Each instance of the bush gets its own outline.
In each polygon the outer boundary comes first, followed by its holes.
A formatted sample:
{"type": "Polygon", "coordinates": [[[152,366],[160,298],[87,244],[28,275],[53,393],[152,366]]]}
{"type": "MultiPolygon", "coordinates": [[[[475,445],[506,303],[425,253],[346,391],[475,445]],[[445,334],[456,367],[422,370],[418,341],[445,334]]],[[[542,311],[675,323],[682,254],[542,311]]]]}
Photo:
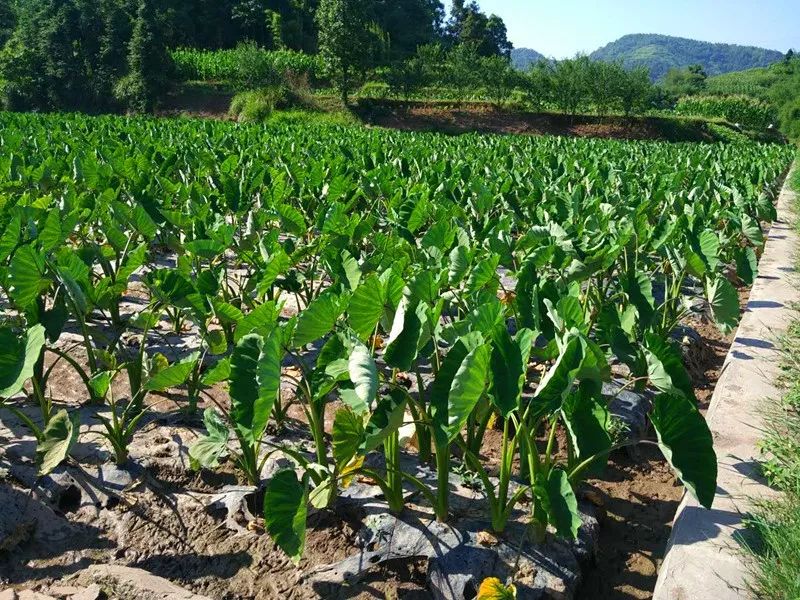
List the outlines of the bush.
{"type": "Polygon", "coordinates": [[[277,85],[280,81],[280,75],[268,53],[264,52],[254,42],[245,42],[237,47],[237,59],[232,76],[232,82],[238,90],[251,90],[261,87],[277,85]]]}
{"type": "Polygon", "coordinates": [[[150,107],[150,94],[146,82],[140,73],[131,73],[118,81],[115,85],[113,91],[114,97],[131,111],[135,113],[144,113],[148,111],[150,107]]]}
{"type": "Polygon", "coordinates": [[[300,107],[308,108],[311,104],[301,91],[293,88],[287,84],[283,83],[238,93],[233,99],[228,114],[240,122],[261,122],[265,120],[276,110],[283,110],[300,107]]]}
{"type": "Polygon", "coordinates": [[[263,122],[271,115],[275,107],[274,95],[270,89],[265,90],[253,90],[239,93],[233,99],[229,111],[229,115],[240,122],[263,122]]]}

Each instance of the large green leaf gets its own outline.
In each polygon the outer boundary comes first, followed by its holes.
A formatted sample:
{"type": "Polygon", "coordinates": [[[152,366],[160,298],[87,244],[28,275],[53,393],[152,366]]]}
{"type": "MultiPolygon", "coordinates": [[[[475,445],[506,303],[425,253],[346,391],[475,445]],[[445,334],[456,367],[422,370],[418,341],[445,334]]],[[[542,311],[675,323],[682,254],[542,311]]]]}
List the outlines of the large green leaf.
{"type": "Polygon", "coordinates": [[[534,491],[537,501],[541,503],[550,523],[560,536],[572,539],[576,538],[581,524],[581,519],[578,510],[577,499],[571,486],[567,473],[559,468],[554,468],[549,473],[547,479],[535,482],[534,491]]]}
{"type": "Polygon", "coordinates": [[[446,433],[448,441],[452,441],[460,432],[475,406],[485,392],[489,372],[490,346],[486,344],[478,347],[468,353],[459,367],[452,381],[448,396],[446,433]]]}
{"type": "Polygon", "coordinates": [[[294,337],[294,347],[304,346],[332,332],[336,322],[341,313],[340,300],[332,293],[324,293],[309,304],[299,315],[294,337]]]}
{"type": "Polygon", "coordinates": [[[18,212],[11,219],[0,237],[0,264],[4,263],[14,250],[19,240],[21,229],[21,218],[18,212]]]}
{"type": "Polygon", "coordinates": [[[375,274],[371,274],[359,286],[352,295],[348,309],[348,315],[350,326],[362,340],[367,339],[374,331],[384,311],[385,299],[384,286],[375,274]]]}
{"type": "Polygon", "coordinates": [[[735,288],[725,277],[719,275],[713,280],[707,281],[706,286],[707,297],[715,321],[720,330],[726,335],[736,328],[739,320],[740,312],[739,298],[735,288]]]}
{"type": "Polygon", "coordinates": [[[253,432],[259,439],[263,434],[273,407],[280,395],[281,373],[281,366],[283,355],[281,331],[276,329],[263,339],[263,343],[259,357],[257,371],[258,399],[254,408],[253,432]]]}
{"type": "Polygon", "coordinates": [[[521,348],[510,336],[504,323],[495,328],[492,339],[492,348],[490,360],[491,372],[491,384],[490,391],[493,402],[501,412],[502,416],[506,417],[518,407],[527,368],[527,364],[523,364],[523,357],[521,348]]]}
{"type": "Polygon", "coordinates": [[[693,400],[695,399],[694,388],[683,363],[681,352],[674,344],[654,334],[646,334],[645,339],[644,349],[648,370],[648,376],[652,385],[660,391],[670,394],[681,395],[693,400]]]}
{"type": "Polygon", "coordinates": [[[364,425],[362,417],[347,408],[341,408],[336,412],[332,428],[333,452],[333,456],[336,463],[340,470],[346,466],[356,455],[364,440],[364,425]]]}
{"type": "Polygon", "coordinates": [[[742,216],[742,231],[745,236],[751,243],[757,247],[761,247],[764,243],[764,237],[760,225],[757,220],[746,214],[742,216]]]}
{"type": "Polygon", "coordinates": [[[570,337],[554,364],[540,381],[534,396],[534,401],[539,405],[536,412],[543,414],[551,413],[559,409],[564,401],[573,390],[578,372],[584,359],[583,346],[579,337],[570,337]]]}
{"type": "Polygon", "coordinates": [[[77,440],[79,429],[78,414],[69,415],[66,410],[62,409],[51,418],[43,431],[42,438],[37,447],[36,451],[39,468],[39,475],[45,475],[50,473],[66,459],[77,440]]]}
{"type": "Polygon", "coordinates": [[[755,281],[758,271],[758,260],[755,251],[750,247],[736,249],[735,258],[737,270],[737,275],[745,285],[752,285],[755,281]]]}
{"type": "Polygon", "coordinates": [[[468,270],[470,265],[470,254],[469,250],[466,246],[458,245],[450,253],[449,257],[448,276],[448,281],[451,286],[456,286],[462,281],[468,270]]]}
{"type": "Polygon", "coordinates": [[[714,231],[708,230],[704,230],[699,237],[699,246],[703,257],[709,270],[715,271],[719,265],[720,242],[719,237],[714,231]]]}
{"type": "Polygon", "coordinates": [[[237,325],[234,334],[234,343],[238,342],[241,338],[250,333],[254,332],[266,335],[276,326],[280,311],[279,307],[272,300],[259,306],[247,314],[237,325]]]}
{"type": "Polygon", "coordinates": [[[275,331],[265,339],[260,334],[249,334],[241,339],[234,349],[231,359],[230,392],[231,400],[231,419],[236,430],[246,441],[253,443],[261,439],[269,419],[271,411],[280,389],[280,374],[281,352],[279,332],[275,331]]]}
{"type": "Polygon", "coordinates": [[[303,554],[306,536],[306,523],[308,506],[308,486],[306,480],[298,480],[297,476],[293,470],[287,469],[277,472],[267,485],[264,497],[264,516],[266,528],[272,538],[278,547],[291,558],[294,563],[298,564],[303,554]]]}
{"type": "Polygon", "coordinates": [[[177,387],[184,384],[199,360],[199,353],[196,352],[183,359],[161,370],[148,380],[144,388],[149,391],[164,391],[168,389],[177,387]]]}
{"type": "Polygon", "coordinates": [[[654,307],[655,303],[652,288],[652,282],[647,273],[641,272],[636,272],[633,276],[626,278],[626,291],[632,304],[638,312],[639,316],[639,322],[642,327],[647,327],[656,313],[654,307]]]}
{"type": "Polygon", "coordinates": [[[353,290],[357,289],[361,279],[362,275],[361,269],[357,261],[348,251],[344,250],[340,255],[341,261],[341,265],[343,273],[350,289],[353,290]]]}
{"type": "Polygon", "coordinates": [[[408,298],[404,297],[397,309],[391,331],[384,354],[384,359],[387,364],[402,371],[407,371],[411,369],[418,352],[418,346],[422,332],[423,321],[426,320],[425,305],[411,303],[408,298]]]}
{"type": "Polygon", "coordinates": [[[26,245],[17,249],[12,258],[9,266],[8,273],[10,288],[9,293],[16,304],[21,308],[26,309],[31,306],[39,296],[49,285],[49,280],[45,278],[46,267],[44,257],[31,245],[26,245]]]}
{"type": "Polygon", "coordinates": [[[41,354],[45,341],[45,328],[41,325],[35,325],[26,332],[25,338],[21,339],[9,328],[0,328],[0,398],[8,398],[20,392],[23,388],[26,381],[32,377],[35,365],[41,354]]]}
{"type": "Polygon", "coordinates": [[[711,508],[716,492],[717,460],[713,445],[713,438],[707,423],[692,401],[685,397],[663,394],[653,399],[653,407],[650,417],[658,438],[659,445],[665,457],[675,471],[678,477],[704,507],[711,508]]]}
{"type": "Polygon", "coordinates": [[[38,236],[38,240],[42,248],[45,252],[49,252],[58,246],[63,240],[61,225],[62,218],[58,207],[48,211],[44,224],[38,236]]]}
{"type": "Polygon", "coordinates": [[[348,362],[348,366],[349,376],[355,388],[355,392],[360,399],[369,406],[371,405],[377,394],[378,388],[378,376],[376,364],[371,354],[364,344],[357,343],[351,352],[348,362]]]}
{"type": "Polygon", "coordinates": [[[570,438],[575,457],[579,463],[584,461],[594,456],[598,456],[597,460],[592,463],[591,472],[598,473],[605,465],[612,442],[609,432],[610,414],[605,404],[599,401],[591,394],[581,390],[569,397],[562,406],[562,413],[570,438]]]}

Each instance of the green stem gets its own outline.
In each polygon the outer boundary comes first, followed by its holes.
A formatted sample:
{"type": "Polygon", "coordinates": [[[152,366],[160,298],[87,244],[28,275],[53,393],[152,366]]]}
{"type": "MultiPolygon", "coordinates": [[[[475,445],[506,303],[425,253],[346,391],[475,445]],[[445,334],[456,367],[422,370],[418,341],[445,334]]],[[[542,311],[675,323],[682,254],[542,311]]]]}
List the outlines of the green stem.
{"type": "Polygon", "coordinates": [[[318,464],[328,467],[328,459],[325,444],[324,419],[324,401],[312,401],[310,404],[310,409],[309,413],[311,417],[311,424],[310,422],[312,436],[314,440],[316,455],[318,464]]]}
{"type": "Polygon", "coordinates": [[[398,514],[402,512],[404,508],[404,501],[402,483],[402,473],[400,465],[399,440],[399,433],[395,431],[387,437],[384,443],[384,448],[386,464],[386,481],[388,490],[387,499],[390,509],[393,513],[398,514]]]}

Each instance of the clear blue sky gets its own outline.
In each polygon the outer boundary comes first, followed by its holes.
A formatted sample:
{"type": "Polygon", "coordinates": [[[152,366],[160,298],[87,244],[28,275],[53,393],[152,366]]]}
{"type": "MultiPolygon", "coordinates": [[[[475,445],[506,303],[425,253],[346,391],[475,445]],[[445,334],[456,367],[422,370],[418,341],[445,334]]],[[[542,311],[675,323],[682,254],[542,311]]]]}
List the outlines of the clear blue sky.
{"type": "MultiPolygon", "coordinates": [[[[515,47],[530,47],[550,57],[561,58],[580,52],[590,52],[626,34],[633,33],[656,33],[691,38],[706,41],[751,45],[784,51],[790,48],[800,49],[800,0],[477,0],[484,12],[499,14],[506,23],[510,39],[515,47]]],[[[443,0],[449,12],[450,0],[443,0]]]]}

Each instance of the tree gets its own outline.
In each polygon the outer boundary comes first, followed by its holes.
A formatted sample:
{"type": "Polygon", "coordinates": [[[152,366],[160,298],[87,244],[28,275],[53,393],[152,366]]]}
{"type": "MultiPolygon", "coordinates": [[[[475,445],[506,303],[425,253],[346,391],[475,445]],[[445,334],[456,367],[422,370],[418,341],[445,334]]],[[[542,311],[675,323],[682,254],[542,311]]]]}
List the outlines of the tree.
{"type": "Polygon", "coordinates": [[[649,70],[643,66],[627,71],[621,67],[612,83],[613,95],[619,101],[621,109],[626,117],[646,111],[655,94],[655,87],[651,82],[649,70]]]}
{"type": "Polygon", "coordinates": [[[16,23],[16,16],[12,0],[0,0],[0,48],[6,43],[13,33],[16,23]]]}
{"type": "Polygon", "coordinates": [[[489,18],[486,26],[487,36],[490,41],[493,48],[497,48],[497,53],[501,56],[510,59],[513,48],[513,44],[507,39],[507,29],[503,19],[493,14],[489,18]]]}
{"type": "Polygon", "coordinates": [[[578,56],[573,59],[567,59],[553,63],[549,67],[550,88],[553,100],[563,113],[573,116],[577,114],[578,110],[590,97],[589,85],[591,65],[590,59],[585,56],[578,56]]]}
{"type": "Polygon", "coordinates": [[[371,37],[365,17],[367,10],[366,0],[321,0],[316,17],[319,30],[319,49],[329,71],[340,92],[343,103],[347,105],[349,101],[349,95],[358,74],[364,71],[369,62],[369,49],[371,45],[371,37]]]}
{"type": "Polygon", "coordinates": [[[452,7],[450,20],[445,31],[452,45],[473,44],[479,55],[484,56],[500,55],[509,58],[513,47],[508,40],[506,27],[502,19],[496,15],[486,16],[474,0],[468,4],[464,4],[463,0],[455,0],[452,7]]]}
{"type": "Polygon", "coordinates": [[[86,61],[80,41],[84,39],[81,29],[80,13],[73,0],[48,0],[44,2],[25,2],[20,5],[19,18],[17,25],[0,58],[0,78],[4,83],[5,103],[9,108],[51,110],[56,108],[74,110],[82,107],[87,94],[91,95],[91,88],[87,87],[86,61]]]}
{"type": "Polygon", "coordinates": [[[265,0],[240,0],[232,6],[231,15],[231,19],[233,23],[238,28],[237,38],[253,41],[261,45],[265,45],[272,42],[271,37],[271,19],[268,18],[265,0]]]}
{"type": "Polygon", "coordinates": [[[370,18],[385,32],[389,40],[389,60],[393,63],[413,56],[419,47],[440,41],[441,37],[441,28],[444,17],[444,8],[440,0],[371,0],[370,18]]]}
{"type": "Polygon", "coordinates": [[[664,88],[669,92],[676,96],[696,94],[702,92],[706,87],[707,74],[701,65],[692,65],[685,69],[670,69],[667,74],[664,81],[664,88]]]}
{"type": "Polygon", "coordinates": [[[128,58],[128,74],[116,85],[115,96],[125,103],[129,109],[135,112],[150,112],[154,107],[157,99],[167,85],[167,77],[170,65],[170,58],[159,32],[157,14],[151,0],[140,0],[129,45],[128,58]]]}

